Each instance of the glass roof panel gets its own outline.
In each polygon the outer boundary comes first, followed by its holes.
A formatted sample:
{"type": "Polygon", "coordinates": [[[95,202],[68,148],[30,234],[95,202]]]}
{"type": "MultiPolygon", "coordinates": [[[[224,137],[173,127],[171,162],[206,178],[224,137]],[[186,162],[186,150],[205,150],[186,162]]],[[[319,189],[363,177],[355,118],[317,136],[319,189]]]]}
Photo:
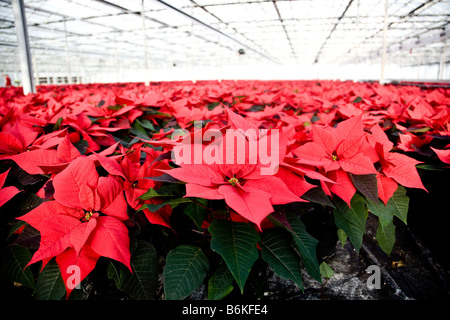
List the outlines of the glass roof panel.
{"type": "MultiPolygon", "coordinates": [[[[264,64],[277,66],[280,70],[298,68],[318,69],[317,73],[325,78],[330,65],[351,66],[361,63],[379,68],[381,64],[383,39],[386,39],[387,63],[409,66],[416,64],[439,66],[447,66],[450,59],[447,48],[450,35],[450,0],[160,0],[24,0],[32,55],[40,75],[44,77],[48,69],[66,76],[69,68],[74,76],[95,80],[95,74],[107,72],[117,74],[111,81],[121,81],[132,78],[131,72],[145,68],[144,56],[151,68],[170,66],[170,73],[177,77],[175,70],[181,70],[181,66],[190,68],[191,72],[197,68],[212,67],[212,78],[218,68],[240,68],[264,64]],[[385,3],[388,2],[387,31],[384,38],[385,3]],[[84,67],[83,76],[81,72],[80,61],[84,67]],[[141,12],[144,7],[144,22],[141,12]]],[[[11,0],[0,0],[0,73],[21,74],[11,0]]],[[[149,74],[161,74],[152,69],[149,74]]],[[[376,72],[368,76],[377,78],[376,72]]]]}

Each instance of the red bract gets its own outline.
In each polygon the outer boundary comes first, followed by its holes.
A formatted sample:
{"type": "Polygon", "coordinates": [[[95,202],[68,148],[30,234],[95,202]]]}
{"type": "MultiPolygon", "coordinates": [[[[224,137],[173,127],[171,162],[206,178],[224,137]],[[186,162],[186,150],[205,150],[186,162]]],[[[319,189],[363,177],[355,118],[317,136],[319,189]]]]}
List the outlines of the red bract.
{"type": "Polygon", "coordinates": [[[318,126],[313,126],[313,141],[305,144],[292,152],[299,158],[298,162],[308,164],[322,166],[326,172],[340,169],[353,174],[368,174],[377,173],[373,165],[371,150],[366,147],[368,147],[365,138],[361,117],[355,117],[338,124],[337,128],[322,128],[318,126]]]}
{"type": "Polygon", "coordinates": [[[4,185],[10,169],[9,169],[5,172],[0,174],[0,207],[11,199],[18,193],[20,192],[17,188],[13,186],[3,187],[4,185]]]}
{"type": "Polygon", "coordinates": [[[441,161],[445,163],[450,164],[450,149],[441,150],[439,149],[431,148],[437,155],[441,161]]]}
{"type": "MultiPolygon", "coordinates": [[[[159,82],[147,87],[142,83],[57,86],[40,86],[36,94],[23,95],[17,88],[0,89],[0,207],[20,191],[14,186],[3,187],[6,180],[16,179],[24,196],[36,191],[30,204],[44,202],[19,218],[40,232],[40,244],[27,265],[42,261],[44,266],[55,257],[68,293],[94,269],[100,256],[113,259],[131,268],[130,235],[138,240],[160,226],[169,229],[170,236],[184,235],[196,228],[196,235],[207,234],[209,225],[224,217],[232,221],[251,224],[255,234],[277,226],[272,217],[287,228],[287,211],[294,207],[282,205],[310,200],[321,204],[334,203],[338,214],[342,210],[338,197],[350,206],[354,199],[379,200],[386,206],[394,194],[405,198],[403,187],[425,189],[415,165],[423,163],[422,168],[447,168],[450,163],[449,144],[450,90],[335,81],[202,81],[159,82]],[[74,283],[70,273],[78,269],[80,277],[74,283]],[[185,213],[180,227],[179,212],[185,213]],[[189,228],[188,232],[177,233],[183,227],[189,228]]],[[[371,203],[354,207],[366,211],[371,203]]],[[[27,227],[13,230],[19,233],[27,227]]]]}
{"type": "MultiPolygon", "coordinates": [[[[227,111],[231,125],[240,131],[234,131],[235,135],[222,134],[220,143],[215,150],[218,161],[213,163],[204,162],[200,164],[191,163],[183,164],[178,168],[163,171],[177,179],[186,182],[186,197],[198,197],[208,199],[224,199],[227,205],[246,219],[254,223],[261,229],[261,223],[268,215],[274,211],[272,205],[301,201],[298,195],[292,192],[280,178],[276,176],[274,171],[271,175],[264,175],[261,170],[266,166],[259,162],[250,162],[249,148],[250,142],[261,138],[256,130],[247,131],[256,127],[231,111],[227,111]],[[235,137],[245,145],[234,144],[235,137]],[[229,151],[233,154],[230,161],[226,160],[229,151]]],[[[207,147],[200,145],[200,151],[203,155],[207,147]]],[[[300,176],[291,176],[292,179],[302,180],[300,176]]],[[[279,158],[285,158],[282,150],[277,151],[283,155],[279,158]]],[[[287,174],[283,173],[280,175],[286,178],[287,174]]],[[[194,142],[190,147],[196,148],[194,142]]]]}
{"type": "Polygon", "coordinates": [[[0,153],[9,154],[17,154],[26,151],[28,146],[34,142],[37,137],[39,133],[35,128],[30,127],[23,125],[19,122],[15,122],[13,126],[8,129],[5,125],[0,133],[0,153]]]}
{"type": "MultiPolygon", "coordinates": [[[[53,180],[54,192],[54,201],[45,202],[29,213],[19,218],[39,230],[41,237],[40,245],[29,264],[43,260],[44,264],[56,255],[59,265],[69,264],[64,259],[68,259],[82,270],[82,274],[87,275],[92,269],[92,262],[103,256],[122,262],[131,270],[128,231],[124,221],[128,219],[126,202],[123,193],[123,188],[119,181],[113,176],[99,177],[93,160],[85,157],[79,157],[71,162],[69,166],[55,176],[53,180]]],[[[74,287],[67,286],[68,295],[74,287]]],[[[68,270],[61,269],[62,275],[68,270]]]]}
{"type": "MultiPolygon", "coordinates": [[[[156,177],[163,174],[157,169],[170,169],[167,160],[158,161],[158,157],[162,153],[146,148],[143,150],[147,155],[144,163],[141,165],[140,161],[141,155],[141,144],[134,144],[130,152],[125,155],[121,161],[121,167],[126,177],[124,184],[124,189],[127,201],[130,207],[136,210],[146,204],[159,204],[163,201],[159,199],[140,200],[140,197],[150,189],[159,189],[162,183],[152,180],[151,177],[156,177]]],[[[166,205],[155,212],[151,212],[148,208],[142,210],[150,223],[162,225],[170,228],[170,216],[173,209],[168,205],[166,205]]]]}
{"type": "MultiPolygon", "coordinates": [[[[415,166],[421,162],[402,154],[395,152],[389,152],[393,149],[393,144],[388,138],[382,129],[377,125],[370,130],[371,134],[368,138],[377,152],[381,168],[380,173],[382,173],[388,178],[394,179],[397,183],[406,187],[414,188],[418,188],[426,190],[422,183],[419,175],[415,166]]],[[[378,181],[383,186],[381,190],[393,189],[392,182],[391,187],[387,187],[388,183],[386,179],[383,179],[378,181]]],[[[388,200],[385,198],[379,197],[383,200],[388,200]]],[[[389,194],[389,191],[385,196],[389,194]]]]}

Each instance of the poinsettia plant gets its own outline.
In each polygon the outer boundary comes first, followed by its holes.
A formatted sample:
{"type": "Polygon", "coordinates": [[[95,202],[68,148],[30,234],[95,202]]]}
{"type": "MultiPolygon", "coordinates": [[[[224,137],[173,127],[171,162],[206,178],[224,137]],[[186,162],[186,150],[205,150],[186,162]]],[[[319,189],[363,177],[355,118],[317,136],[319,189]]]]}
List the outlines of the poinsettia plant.
{"type": "Polygon", "coordinates": [[[376,238],[381,249],[389,255],[395,243],[395,219],[406,224],[409,202],[407,190],[412,188],[427,191],[416,168],[448,170],[450,146],[449,142],[450,92],[444,89],[421,90],[415,87],[332,81],[206,81],[197,83],[183,82],[153,83],[148,87],[140,83],[57,86],[41,86],[37,94],[21,95],[17,88],[0,89],[0,209],[5,221],[2,234],[5,241],[1,266],[5,281],[26,287],[40,299],[80,299],[101,278],[131,299],[185,299],[203,284],[209,299],[223,299],[232,293],[248,294],[254,290],[259,268],[270,268],[281,277],[291,280],[302,290],[305,271],[318,282],[323,281],[317,252],[318,241],[307,216],[322,213],[330,218],[341,243],[348,241],[357,250],[361,249],[369,213],[378,219],[376,238]]]}

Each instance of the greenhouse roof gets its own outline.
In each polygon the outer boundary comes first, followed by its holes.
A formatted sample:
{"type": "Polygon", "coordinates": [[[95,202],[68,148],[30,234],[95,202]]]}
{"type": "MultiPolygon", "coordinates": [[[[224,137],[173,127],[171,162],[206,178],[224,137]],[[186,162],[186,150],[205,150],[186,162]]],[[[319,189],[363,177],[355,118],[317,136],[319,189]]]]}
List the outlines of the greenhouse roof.
{"type": "MultiPolygon", "coordinates": [[[[450,36],[450,0],[444,0],[214,0],[24,0],[25,5],[30,47],[35,73],[53,73],[78,74],[85,73],[112,72],[118,73],[132,69],[164,69],[176,67],[194,67],[252,65],[350,65],[360,63],[380,65],[384,42],[387,61],[402,66],[438,64],[446,60],[447,40],[450,36]]],[[[0,73],[20,72],[17,38],[11,0],[0,0],[0,73]]]]}

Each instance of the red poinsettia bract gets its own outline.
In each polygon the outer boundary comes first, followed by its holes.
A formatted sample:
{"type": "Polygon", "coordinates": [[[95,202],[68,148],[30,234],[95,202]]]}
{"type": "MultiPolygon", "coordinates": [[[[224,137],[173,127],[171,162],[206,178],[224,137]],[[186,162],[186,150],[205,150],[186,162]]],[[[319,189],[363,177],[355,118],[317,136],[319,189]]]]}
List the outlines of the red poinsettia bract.
{"type": "Polygon", "coordinates": [[[44,265],[55,256],[66,284],[67,297],[78,283],[69,284],[68,280],[72,274],[70,271],[75,265],[81,273],[77,279],[81,282],[93,269],[99,257],[104,256],[121,262],[131,270],[128,229],[124,222],[128,219],[127,210],[127,204],[123,194],[123,188],[120,182],[113,176],[99,176],[96,170],[94,161],[86,157],[79,157],[72,161],[69,166],[54,177],[53,182],[55,200],[45,202],[19,219],[24,221],[39,231],[41,235],[40,247],[35,253],[28,265],[42,260],[44,265]]]}

